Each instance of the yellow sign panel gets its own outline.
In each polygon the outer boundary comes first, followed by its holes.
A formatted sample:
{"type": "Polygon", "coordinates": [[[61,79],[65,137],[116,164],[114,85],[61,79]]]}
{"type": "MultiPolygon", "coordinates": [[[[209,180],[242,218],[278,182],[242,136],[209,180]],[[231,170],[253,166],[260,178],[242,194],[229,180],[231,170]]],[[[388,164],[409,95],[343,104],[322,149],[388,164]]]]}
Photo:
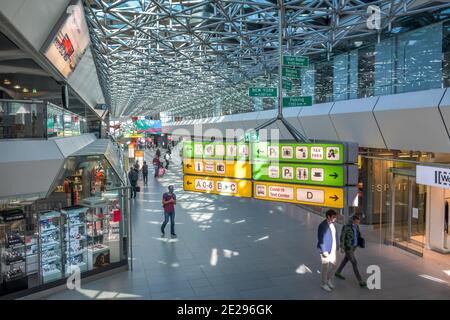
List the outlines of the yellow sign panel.
{"type": "Polygon", "coordinates": [[[185,174],[192,174],[213,176],[220,177],[229,177],[247,179],[251,179],[252,173],[250,162],[246,161],[217,160],[188,159],[184,159],[184,165],[183,169],[185,174]]]}
{"type": "Polygon", "coordinates": [[[205,177],[185,175],[184,178],[184,190],[187,191],[201,192],[208,193],[224,195],[229,195],[241,197],[246,197],[250,198],[252,195],[252,182],[249,180],[245,180],[222,178],[205,177]]]}
{"type": "Polygon", "coordinates": [[[340,208],[344,208],[344,189],[342,188],[319,187],[293,184],[285,184],[254,181],[254,199],[270,200],[318,206],[340,208]]]}

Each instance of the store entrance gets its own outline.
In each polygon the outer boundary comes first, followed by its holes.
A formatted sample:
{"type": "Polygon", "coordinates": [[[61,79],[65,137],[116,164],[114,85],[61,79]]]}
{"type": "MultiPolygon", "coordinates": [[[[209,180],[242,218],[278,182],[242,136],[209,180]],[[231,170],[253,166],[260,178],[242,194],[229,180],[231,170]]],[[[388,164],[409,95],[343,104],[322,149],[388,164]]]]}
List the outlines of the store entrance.
{"type": "Polygon", "coordinates": [[[392,200],[394,199],[392,210],[392,217],[391,238],[394,245],[418,255],[423,256],[423,252],[425,244],[426,192],[426,186],[417,184],[414,171],[403,172],[393,172],[392,200]]]}

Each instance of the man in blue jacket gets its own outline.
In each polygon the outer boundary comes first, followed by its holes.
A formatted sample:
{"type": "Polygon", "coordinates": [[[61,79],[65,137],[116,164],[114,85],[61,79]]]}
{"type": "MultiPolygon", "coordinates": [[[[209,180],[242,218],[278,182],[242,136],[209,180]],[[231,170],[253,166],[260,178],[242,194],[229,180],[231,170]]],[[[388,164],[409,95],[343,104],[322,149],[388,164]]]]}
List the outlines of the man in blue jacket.
{"type": "Polygon", "coordinates": [[[321,257],[322,266],[321,277],[321,288],[330,293],[334,287],[331,281],[333,275],[336,269],[337,260],[336,258],[336,254],[339,246],[338,235],[334,224],[337,217],[337,213],[333,210],[329,209],[326,213],[326,219],[319,225],[318,230],[318,242],[317,247],[319,250],[321,257]]]}

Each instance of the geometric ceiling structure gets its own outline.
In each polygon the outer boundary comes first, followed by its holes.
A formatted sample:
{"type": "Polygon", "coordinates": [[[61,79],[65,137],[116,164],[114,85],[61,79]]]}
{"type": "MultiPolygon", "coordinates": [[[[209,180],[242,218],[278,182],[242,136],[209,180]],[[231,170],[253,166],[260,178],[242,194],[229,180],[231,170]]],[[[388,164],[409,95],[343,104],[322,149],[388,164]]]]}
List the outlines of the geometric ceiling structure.
{"type": "Polygon", "coordinates": [[[450,7],[448,1],[402,0],[381,0],[377,1],[357,0],[141,0],[84,0],[85,10],[89,25],[96,63],[102,87],[113,116],[147,115],[162,112],[180,114],[192,108],[213,107],[212,101],[234,96],[233,102],[251,103],[246,96],[245,85],[257,79],[275,80],[279,61],[279,31],[280,7],[284,7],[285,15],[281,14],[283,35],[283,52],[296,55],[314,56],[332,53],[348,40],[379,36],[382,31],[390,29],[397,19],[426,12],[432,12],[450,7]],[[367,20],[372,13],[370,9],[371,4],[381,8],[380,29],[368,29],[367,20]]]}

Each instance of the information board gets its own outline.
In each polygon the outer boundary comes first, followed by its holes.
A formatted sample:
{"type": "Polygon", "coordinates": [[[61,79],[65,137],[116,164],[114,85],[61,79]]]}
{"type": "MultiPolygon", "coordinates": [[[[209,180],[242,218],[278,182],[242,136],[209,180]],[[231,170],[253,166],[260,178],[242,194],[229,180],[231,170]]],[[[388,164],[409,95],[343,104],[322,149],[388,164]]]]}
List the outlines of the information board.
{"type": "Polygon", "coordinates": [[[250,163],[247,161],[225,161],[219,160],[189,159],[185,159],[183,163],[183,170],[184,174],[206,175],[209,176],[225,177],[247,179],[252,179],[252,172],[250,163]]]}
{"type": "Polygon", "coordinates": [[[252,181],[248,180],[232,179],[224,178],[204,177],[200,176],[184,175],[184,191],[190,191],[217,194],[224,195],[228,195],[240,197],[246,197],[250,198],[252,195],[252,181]]]}

